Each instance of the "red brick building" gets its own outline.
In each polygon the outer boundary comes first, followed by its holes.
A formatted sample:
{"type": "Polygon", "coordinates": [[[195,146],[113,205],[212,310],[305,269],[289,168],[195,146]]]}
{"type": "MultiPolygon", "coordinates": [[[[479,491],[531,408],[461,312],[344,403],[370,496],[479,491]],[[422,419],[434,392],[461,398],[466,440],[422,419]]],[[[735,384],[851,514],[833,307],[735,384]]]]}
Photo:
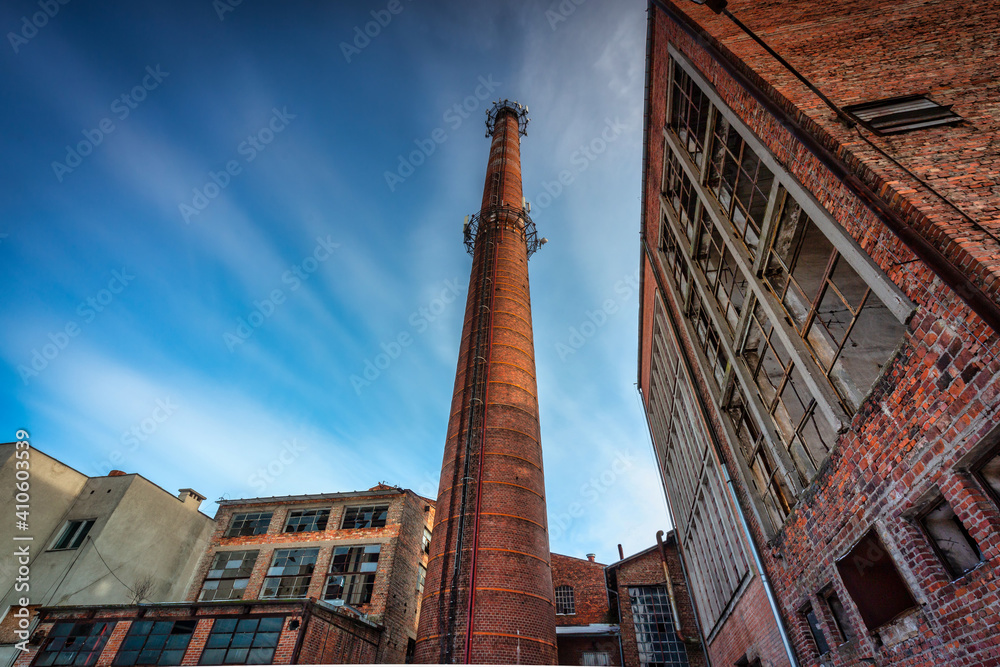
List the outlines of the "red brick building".
{"type": "Polygon", "coordinates": [[[434,502],[407,490],[380,484],[366,491],[220,501],[213,532],[192,580],[186,602],[135,606],[97,605],[41,608],[31,653],[19,657],[19,664],[52,665],[80,659],[87,665],[186,664],[402,663],[412,658],[434,514],[434,502]],[[152,656],[155,649],[168,654],[152,656]]]}
{"type": "Polygon", "coordinates": [[[930,2],[885,4],[873,0],[734,2],[721,15],[704,5],[653,0],[649,13],[643,178],[639,383],[702,634],[714,665],[1000,664],[1000,595],[996,579],[1000,556],[1000,334],[1000,59],[996,59],[998,5],[930,2]],[[750,29],[826,97],[826,102],[746,31],[750,29]]]}
{"type": "Polygon", "coordinates": [[[699,667],[707,665],[674,538],[671,531],[662,547],[655,546],[607,566],[595,562],[592,554],[585,560],[552,553],[552,568],[555,591],[558,655],[560,665],[622,665],[636,667],[653,664],[669,667],[699,667]]]}

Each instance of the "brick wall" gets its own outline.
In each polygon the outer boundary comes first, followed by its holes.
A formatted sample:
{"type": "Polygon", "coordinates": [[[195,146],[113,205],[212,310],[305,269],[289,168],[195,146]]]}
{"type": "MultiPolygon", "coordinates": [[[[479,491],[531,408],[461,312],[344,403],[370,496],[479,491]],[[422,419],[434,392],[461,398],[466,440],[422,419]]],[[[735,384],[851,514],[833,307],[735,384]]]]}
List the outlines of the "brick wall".
{"type": "Polygon", "coordinates": [[[603,653],[607,654],[610,666],[621,666],[621,655],[618,637],[594,637],[560,636],[558,640],[558,665],[584,665],[584,653],[603,653]]]}
{"type": "Polygon", "coordinates": [[[553,586],[569,585],[573,588],[576,614],[571,615],[556,614],[557,626],[594,624],[611,622],[608,595],[603,564],[553,553],[552,557],[552,568],[553,586]]]}
{"type": "MultiPolygon", "coordinates": [[[[803,665],[820,662],[799,611],[808,602],[818,611],[825,636],[834,637],[833,622],[816,593],[830,585],[843,603],[855,639],[833,649],[826,664],[849,665],[866,658],[885,665],[991,665],[1000,663],[1000,645],[992,629],[1000,625],[1000,597],[996,584],[1000,555],[1000,511],[967,466],[995,442],[1000,392],[1000,338],[866,207],[686,33],[659,11],[655,13],[644,219],[651,246],[659,234],[659,186],[662,173],[668,42],[683,52],[791,175],[809,191],[848,236],[916,306],[898,350],[777,535],[770,542],[751,511],[747,513],[795,649],[803,665]],[[836,569],[836,564],[867,531],[875,528],[918,604],[917,610],[876,633],[866,628],[836,569]],[[915,518],[936,497],[946,498],[982,552],[984,563],[953,582],[915,518]]],[[[827,108],[727,20],[691,3],[682,7],[731,54],[737,65],[891,203],[891,207],[963,269],[995,302],[998,298],[1000,251],[992,235],[1000,231],[1000,146],[992,139],[1000,129],[1000,107],[996,103],[1000,64],[980,45],[995,38],[999,7],[928,3],[898,3],[891,7],[868,0],[829,3],[813,1],[732,4],[729,8],[841,105],[904,94],[927,93],[939,103],[953,104],[966,123],[873,140],[976,219],[974,225],[871,149],[853,131],[838,125],[827,108]]],[[[762,592],[750,588],[711,645],[730,658],[770,613],[762,592]]],[[[652,266],[644,262],[641,385],[648,388],[653,296],[652,266]]],[[[705,416],[720,435],[729,469],[740,470],[716,410],[705,416]]],[[[742,482],[737,491],[744,509],[754,504],[742,482]]],[[[689,340],[684,341],[690,359],[698,359],[689,340]]]]}

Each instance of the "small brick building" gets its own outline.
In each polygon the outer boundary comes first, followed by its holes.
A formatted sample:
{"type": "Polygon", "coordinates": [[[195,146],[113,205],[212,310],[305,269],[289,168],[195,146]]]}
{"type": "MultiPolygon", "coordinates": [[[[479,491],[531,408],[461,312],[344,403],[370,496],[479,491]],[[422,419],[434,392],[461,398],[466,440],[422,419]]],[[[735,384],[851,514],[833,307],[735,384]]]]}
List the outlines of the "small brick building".
{"type": "Polygon", "coordinates": [[[672,531],[664,543],[662,552],[659,546],[652,547],[607,566],[596,562],[591,553],[586,560],[552,553],[552,564],[556,607],[558,662],[562,665],[622,665],[629,667],[656,664],[668,667],[699,667],[707,665],[672,531]]]}
{"type": "Polygon", "coordinates": [[[712,662],[721,665],[1000,665],[1000,427],[1000,79],[1000,60],[996,57],[1000,4],[934,2],[884,3],[873,0],[732,0],[725,15],[691,2],[649,2],[642,211],[639,386],[698,618],[712,662]],[[747,32],[749,28],[826,96],[827,103],[747,32]]]}

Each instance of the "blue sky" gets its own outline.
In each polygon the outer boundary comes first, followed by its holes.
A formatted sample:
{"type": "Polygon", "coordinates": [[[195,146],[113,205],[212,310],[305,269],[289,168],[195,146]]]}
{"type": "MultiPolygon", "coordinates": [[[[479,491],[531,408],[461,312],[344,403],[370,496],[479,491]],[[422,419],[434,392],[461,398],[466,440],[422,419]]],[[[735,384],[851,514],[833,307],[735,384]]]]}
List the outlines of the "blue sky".
{"type": "Polygon", "coordinates": [[[29,429],[35,446],[92,476],[114,468],[142,474],[170,491],[191,486],[211,499],[362,489],[383,480],[435,496],[453,383],[470,260],[460,239],[463,217],[479,209],[488,148],[483,117],[489,100],[508,97],[529,105],[531,121],[522,144],[524,189],[540,234],[550,239],[530,263],[542,435],[553,551],[580,556],[592,550],[604,562],[653,544],[655,530],[667,527],[666,511],[635,389],[637,333],[637,274],[646,3],[602,1],[273,3],[252,0],[104,3],[11,0],[0,7],[0,76],[3,83],[0,245],[0,361],[0,429],[29,429]]]}

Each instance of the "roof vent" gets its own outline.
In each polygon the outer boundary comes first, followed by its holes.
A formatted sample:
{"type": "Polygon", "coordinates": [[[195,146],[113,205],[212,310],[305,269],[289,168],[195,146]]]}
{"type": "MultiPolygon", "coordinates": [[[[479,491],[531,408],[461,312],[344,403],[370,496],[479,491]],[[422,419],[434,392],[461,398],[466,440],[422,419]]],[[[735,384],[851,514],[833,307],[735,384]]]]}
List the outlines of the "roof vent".
{"type": "Polygon", "coordinates": [[[938,125],[958,123],[963,119],[951,110],[951,105],[940,105],[921,94],[887,99],[844,107],[844,110],[870,130],[880,135],[894,134],[938,125]]]}

